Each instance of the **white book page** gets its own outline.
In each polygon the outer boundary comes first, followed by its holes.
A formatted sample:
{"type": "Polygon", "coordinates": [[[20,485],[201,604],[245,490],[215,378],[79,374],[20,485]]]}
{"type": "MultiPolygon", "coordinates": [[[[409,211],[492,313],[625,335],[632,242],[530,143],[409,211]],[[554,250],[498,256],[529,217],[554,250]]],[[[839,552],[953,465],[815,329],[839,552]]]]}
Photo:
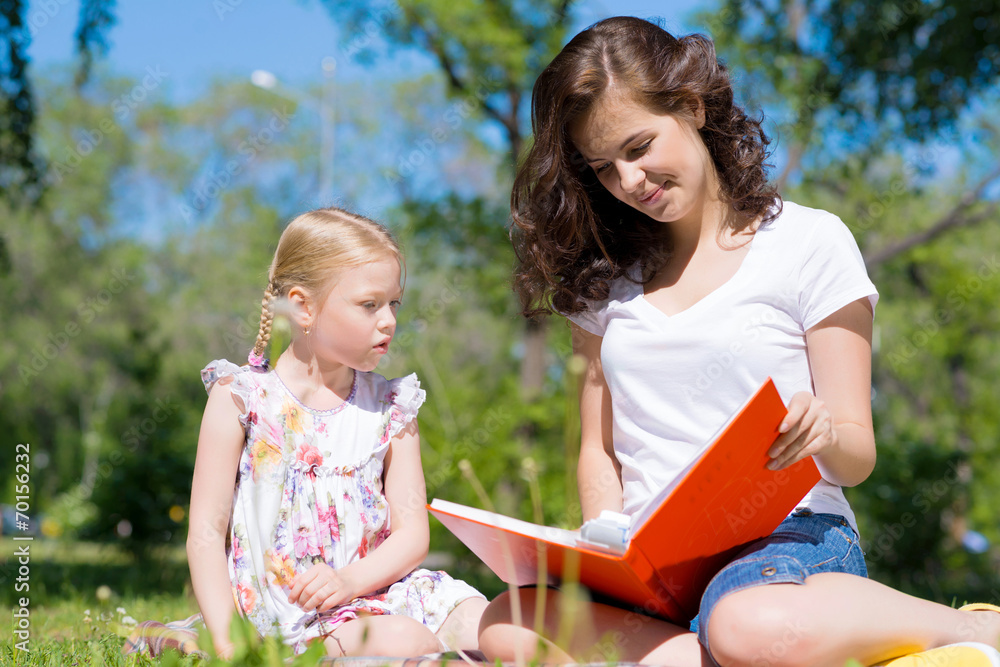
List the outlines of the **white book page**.
{"type": "Polygon", "coordinates": [[[571,547],[576,547],[580,531],[538,525],[485,510],[434,498],[430,504],[430,508],[482,523],[550,542],[571,547]]]}
{"type": "Polygon", "coordinates": [[[695,454],[687,463],[683,469],[674,477],[672,481],[651,498],[633,515],[630,530],[630,536],[637,532],[673,491],[683,478],[684,479],[697,462],[707,451],[709,446],[714,443],[751,401],[758,392],[754,392],[708,440],[706,446],[695,454]]]}
{"type": "Polygon", "coordinates": [[[701,457],[704,451],[702,451],[693,456],[681,471],[675,476],[671,482],[667,485],[658,493],[647,501],[637,512],[633,514],[630,529],[630,536],[635,534],[645,523],[655,511],[672,492],[680,482],[689,472],[695,464],[701,457]]]}

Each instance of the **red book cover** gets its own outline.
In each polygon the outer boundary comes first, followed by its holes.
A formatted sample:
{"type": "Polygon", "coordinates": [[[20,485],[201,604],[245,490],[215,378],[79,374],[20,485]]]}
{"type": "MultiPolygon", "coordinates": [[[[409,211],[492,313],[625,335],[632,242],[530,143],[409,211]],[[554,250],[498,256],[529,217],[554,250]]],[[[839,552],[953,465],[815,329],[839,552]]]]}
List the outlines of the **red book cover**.
{"type": "Polygon", "coordinates": [[[426,507],[504,582],[519,585],[537,584],[540,558],[544,559],[548,583],[574,579],[593,591],[674,622],[685,624],[697,613],[702,593],[713,576],[746,544],[771,533],[821,477],[811,457],[779,472],[766,469],[768,450],[779,435],[778,428],[787,411],[773,383],[769,378],[670,487],[666,488],[633,517],[631,530],[623,529],[620,548],[591,543],[581,538],[581,532],[541,526],[479,509],[435,499],[426,507]]]}

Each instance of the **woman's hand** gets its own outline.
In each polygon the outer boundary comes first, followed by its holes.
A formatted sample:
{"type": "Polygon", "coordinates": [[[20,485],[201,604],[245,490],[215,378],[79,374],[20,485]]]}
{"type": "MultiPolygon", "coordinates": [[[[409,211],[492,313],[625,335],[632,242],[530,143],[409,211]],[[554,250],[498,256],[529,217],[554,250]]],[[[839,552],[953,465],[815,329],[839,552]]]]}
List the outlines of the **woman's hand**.
{"type": "Polygon", "coordinates": [[[799,392],[794,395],[789,403],[788,412],[778,430],[781,434],[767,453],[772,459],[767,466],[771,470],[783,469],[807,457],[816,455],[837,444],[837,435],[835,430],[833,417],[823,401],[807,392],[799,392]]]}
{"type": "Polygon", "coordinates": [[[325,611],[351,600],[358,596],[355,583],[345,569],[337,570],[325,563],[318,563],[310,567],[307,571],[296,576],[293,580],[289,596],[289,602],[299,605],[306,611],[318,610],[325,611]]]}

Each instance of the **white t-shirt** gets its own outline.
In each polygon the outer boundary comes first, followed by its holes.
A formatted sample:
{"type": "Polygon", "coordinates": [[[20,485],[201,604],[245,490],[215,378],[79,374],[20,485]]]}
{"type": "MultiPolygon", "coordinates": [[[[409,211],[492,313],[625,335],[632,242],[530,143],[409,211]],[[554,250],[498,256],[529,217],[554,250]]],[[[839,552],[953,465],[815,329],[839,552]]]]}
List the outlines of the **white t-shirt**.
{"type": "MultiPolygon", "coordinates": [[[[601,361],[612,399],[614,449],[621,465],[625,514],[632,514],[675,477],[770,375],[786,404],[799,391],[815,392],[806,350],[805,331],[851,302],[868,297],[874,309],[878,296],[852,234],[838,216],[785,201],[781,215],[757,231],[739,269],[730,280],[686,310],[669,317],[644,299],[642,286],[622,277],[612,284],[608,300],[591,304],[591,309],[571,316],[571,320],[591,333],[602,336],[601,361]]],[[[841,488],[822,479],[805,497],[798,507],[843,515],[857,531],[855,518],[841,488]]]]}

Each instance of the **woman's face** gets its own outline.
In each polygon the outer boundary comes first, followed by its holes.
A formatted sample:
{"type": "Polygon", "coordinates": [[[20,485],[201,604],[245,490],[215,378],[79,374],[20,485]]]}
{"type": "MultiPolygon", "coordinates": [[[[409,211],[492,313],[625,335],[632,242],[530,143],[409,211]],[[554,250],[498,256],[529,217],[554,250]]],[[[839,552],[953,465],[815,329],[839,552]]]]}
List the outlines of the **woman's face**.
{"type": "Polygon", "coordinates": [[[693,122],[680,117],[652,113],[643,105],[616,95],[607,95],[570,128],[571,139],[599,180],[614,197],[654,219],[663,222],[681,221],[699,214],[707,201],[717,197],[719,180],[707,149],[696,130],[705,124],[702,110],[693,122]]]}

